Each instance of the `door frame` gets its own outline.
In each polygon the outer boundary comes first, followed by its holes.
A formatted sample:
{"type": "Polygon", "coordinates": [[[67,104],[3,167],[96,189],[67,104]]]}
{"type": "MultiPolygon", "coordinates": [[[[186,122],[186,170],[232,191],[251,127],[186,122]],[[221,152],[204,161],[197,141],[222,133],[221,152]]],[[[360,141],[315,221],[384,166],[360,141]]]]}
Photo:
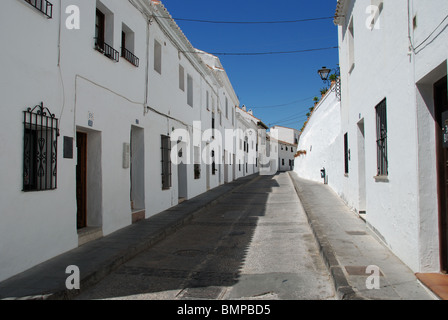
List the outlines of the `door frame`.
{"type": "Polygon", "coordinates": [[[77,158],[76,175],[76,189],[77,211],[77,230],[82,229],[87,227],[87,133],[77,131],[76,134],[77,158]]]}
{"type": "Polygon", "coordinates": [[[448,149],[443,147],[442,133],[442,113],[448,111],[448,107],[447,102],[440,99],[441,95],[447,92],[447,76],[445,76],[433,84],[434,96],[434,107],[436,134],[436,157],[437,181],[438,216],[439,224],[439,241],[440,267],[443,272],[448,272],[448,189],[447,185],[448,177],[448,149]]]}

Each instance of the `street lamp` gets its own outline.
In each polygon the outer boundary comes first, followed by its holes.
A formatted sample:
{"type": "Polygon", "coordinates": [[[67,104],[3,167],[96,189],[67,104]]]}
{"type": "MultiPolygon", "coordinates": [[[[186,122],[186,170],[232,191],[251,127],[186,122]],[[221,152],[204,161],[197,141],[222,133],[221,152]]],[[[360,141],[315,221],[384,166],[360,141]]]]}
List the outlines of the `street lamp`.
{"type": "Polygon", "coordinates": [[[323,68],[318,70],[318,74],[319,74],[322,80],[325,83],[329,85],[331,84],[330,75],[331,72],[334,72],[335,79],[336,83],[335,88],[336,95],[339,101],[341,101],[341,88],[340,71],[339,67],[338,67],[334,69],[330,69],[324,66],[323,68]]]}
{"type": "Polygon", "coordinates": [[[321,68],[323,69],[318,70],[318,72],[321,78],[324,82],[327,82],[328,80],[329,75],[331,71],[331,70],[326,67],[321,68]]]}

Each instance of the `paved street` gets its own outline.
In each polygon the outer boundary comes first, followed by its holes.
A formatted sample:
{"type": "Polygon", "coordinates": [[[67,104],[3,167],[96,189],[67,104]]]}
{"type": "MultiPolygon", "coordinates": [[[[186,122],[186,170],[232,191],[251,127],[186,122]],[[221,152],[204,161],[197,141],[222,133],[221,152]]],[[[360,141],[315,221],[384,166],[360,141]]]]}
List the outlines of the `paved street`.
{"type": "Polygon", "coordinates": [[[316,299],[321,300],[336,299],[331,278],[319,253],[317,245],[292,182],[286,172],[272,177],[261,176],[242,189],[234,191],[199,215],[187,225],[172,235],[123,265],[96,285],[83,292],[76,299],[207,299],[316,299]]]}

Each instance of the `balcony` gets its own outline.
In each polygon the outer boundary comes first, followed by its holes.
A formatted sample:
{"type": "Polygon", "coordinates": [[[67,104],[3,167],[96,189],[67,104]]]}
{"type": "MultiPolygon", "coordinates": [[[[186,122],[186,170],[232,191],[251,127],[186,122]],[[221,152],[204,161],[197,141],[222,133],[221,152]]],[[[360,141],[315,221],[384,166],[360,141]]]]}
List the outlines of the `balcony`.
{"type": "Polygon", "coordinates": [[[26,2],[42,13],[50,19],[52,18],[53,8],[53,4],[46,0],[25,0],[25,2],[26,2]]]}
{"type": "Polygon", "coordinates": [[[136,67],[140,66],[139,65],[139,58],[137,57],[131,52],[125,48],[122,48],[122,54],[121,56],[126,60],[136,67]]]}
{"type": "Polygon", "coordinates": [[[95,49],[110,59],[115,61],[118,62],[120,57],[119,52],[109,45],[103,41],[99,40],[100,39],[95,38],[95,49]]]}

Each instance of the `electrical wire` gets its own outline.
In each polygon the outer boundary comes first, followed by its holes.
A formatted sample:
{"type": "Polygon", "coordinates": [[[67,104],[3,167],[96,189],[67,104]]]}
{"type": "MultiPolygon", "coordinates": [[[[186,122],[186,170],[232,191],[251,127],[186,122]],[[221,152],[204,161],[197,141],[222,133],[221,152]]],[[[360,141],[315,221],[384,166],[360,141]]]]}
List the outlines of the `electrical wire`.
{"type": "Polygon", "coordinates": [[[207,54],[209,54],[217,56],[248,56],[269,55],[288,54],[301,53],[319,51],[330,50],[339,48],[338,46],[334,46],[332,47],[316,48],[312,49],[296,50],[288,51],[284,51],[262,52],[209,52],[185,51],[181,51],[179,52],[186,53],[207,54]]]}
{"type": "Polygon", "coordinates": [[[288,122],[288,123],[294,120],[298,121],[300,119],[304,117],[306,117],[308,112],[304,113],[297,114],[296,116],[290,116],[287,118],[283,118],[277,121],[269,123],[269,127],[271,125],[280,124],[288,122]]]}
{"type": "Polygon", "coordinates": [[[266,106],[256,107],[252,107],[252,109],[263,109],[278,108],[286,106],[289,106],[293,104],[306,101],[314,98],[314,96],[312,97],[307,98],[299,100],[298,100],[288,103],[276,105],[266,106]]]}
{"type": "Polygon", "coordinates": [[[172,19],[178,21],[192,22],[201,23],[224,24],[285,24],[316,21],[334,19],[334,17],[323,17],[311,18],[291,20],[287,20],[265,21],[230,21],[212,20],[196,19],[178,18],[174,18],[158,16],[152,16],[156,18],[168,19],[172,19]]]}
{"type": "Polygon", "coordinates": [[[431,37],[439,28],[448,18],[448,14],[442,21],[429,35],[429,36],[422,41],[419,45],[415,46],[414,50],[418,50],[423,44],[431,38],[431,37]]]}
{"type": "MultiPolygon", "coordinates": [[[[311,52],[329,50],[336,49],[340,48],[338,46],[334,46],[332,47],[316,48],[312,49],[296,50],[288,51],[284,51],[262,52],[208,52],[208,54],[211,54],[217,56],[253,56],[268,55],[289,54],[300,53],[311,52]]],[[[206,53],[196,52],[189,52],[183,51],[183,53],[193,53],[204,54],[206,53]]]]}

